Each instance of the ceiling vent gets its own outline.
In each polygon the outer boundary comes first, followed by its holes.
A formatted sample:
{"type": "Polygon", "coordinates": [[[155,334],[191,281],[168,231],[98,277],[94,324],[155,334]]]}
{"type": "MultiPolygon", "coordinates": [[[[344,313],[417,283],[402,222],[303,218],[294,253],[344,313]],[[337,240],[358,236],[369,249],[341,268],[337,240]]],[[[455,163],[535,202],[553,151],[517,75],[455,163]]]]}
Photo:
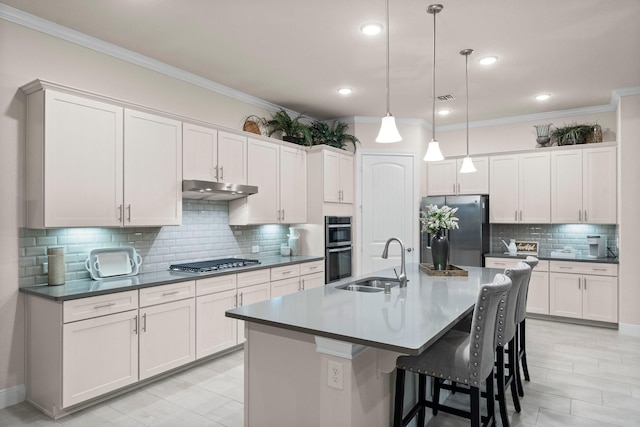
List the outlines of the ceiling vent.
{"type": "Polygon", "coordinates": [[[453,95],[447,94],[448,95],[443,95],[437,96],[437,100],[440,102],[450,101],[455,99],[453,95]]]}

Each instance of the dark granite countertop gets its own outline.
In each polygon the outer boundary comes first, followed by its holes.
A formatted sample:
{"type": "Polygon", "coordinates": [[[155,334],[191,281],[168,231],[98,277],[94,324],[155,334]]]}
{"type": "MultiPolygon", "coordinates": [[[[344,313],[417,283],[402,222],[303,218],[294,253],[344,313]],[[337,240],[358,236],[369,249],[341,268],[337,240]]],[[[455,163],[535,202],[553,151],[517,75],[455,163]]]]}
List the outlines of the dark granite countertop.
{"type": "Polygon", "coordinates": [[[272,257],[257,258],[261,263],[260,265],[243,267],[213,272],[201,273],[193,273],[169,271],[142,273],[135,276],[112,278],[97,281],[89,279],[73,281],[57,286],[42,285],[21,287],[20,292],[59,301],[69,300],[105,294],[127,291],[142,288],[224,275],[233,274],[262,269],[322,260],[325,257],[317,256],[276,256],[272,257]]]}
{"type": "MultiPolygon", "coordinates": [[[[541,260],[567,261],[572,262],[583,262],[602,263],[619,264],[618,258],[605,257],[599,258],[590,258],[583,255],[579,255],[575,258],[556,257],[546,256],[536,256],[541,260]]],[[[483,256],[487,257],[504,258],[517,258],[524,259],[528,255],[522,254],[513,256],[503,252],[499,252],[497,253],[493,252],[491,253],[487,253],[483,256]]]]}

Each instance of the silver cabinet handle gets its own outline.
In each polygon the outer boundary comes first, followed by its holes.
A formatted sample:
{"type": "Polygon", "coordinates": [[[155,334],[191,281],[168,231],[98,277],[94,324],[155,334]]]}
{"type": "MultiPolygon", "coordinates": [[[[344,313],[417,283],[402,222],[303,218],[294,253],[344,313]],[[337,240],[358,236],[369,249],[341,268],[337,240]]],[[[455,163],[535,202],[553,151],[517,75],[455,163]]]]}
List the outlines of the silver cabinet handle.
{"type": "Polygon", "coordinates": [[[243,306],[243,293],[240,293],[240,306],[243,306]]]}
{"type": "Polygon", "coordinates": [[[163,297],[166,296],[178,294],[181,291],[177,290],[173,290],[175,291],[165,292],[163,292],[162,295],[163,297]]]}
{"type": "Polygon", "coordinates": [[[579,278],[578,285],[579,289],[581,289],[581,284],[582,278],[579,278]]]}
{"type": "Polygon", "coordinates": [[[147,324],[146,317],[146,313],[144,313],[142,317],[143,321],[142,331],[145,332],[147,331],[147,324]]]}
{"type": "Polygon", "coordinates": [[[286,220],[285,219],[285,211],[286,210],[282,209],[282,221],[286,220]]]}
{"type": "Polygon", "coordinates": [[[119,216],[118,218],[118,222],[121,223],[123,222],[123,206],[121,203],[118,207],[119,216]]]}
{"type": "Polygon", "coordinates": [[[134,323],[134,327],[133,331],[137,336],[138,332],[138,317],[136,314],[133,319],[134,323]]]}
{"type": "Polygon", "coordinates": [[[316,266],[310,266],[309,268],[310,270],[317,269],[318,268],[317,264],[316,266]]]}
{"type": "Polygon", "coordinates": [[[583,211],[579,210],[579,221],[582,222],[582,212],[583,211]]]}
{"type": "Polygon", "coordinates": [[[220,181],[224,181],[224,171],[223,166],[220,166],[220,181]]]}
{"type": "Polygon", "coordinates": [[[607,271],[607,269],[605,268],[592,268],[592,270],[597,271],[607,271]]]}
{"type": "Polygon", "coordinates": [[[460,183],[458,183],[457,186],[457,192],[460,193],[460,183]]]}
{"type": "Polygon", "coordinates": [[[127,217],[128,222],[131,222],[131,205],[129,205],[131,204],[127,205],[128,215],[128,219],[127,217]]]}
{"type": "Polygon", "coordinates": [[[218,165],[217,165],[214,167],[215,171],[215,179],[217,182],[219,174],[218,173],[218,165]]]}
{"type": "Polygon", "coordinates": [[[235,301],[234,306],[237,307],[238,307],[238,294],[236,294],[235,297],[235,301]]]}
{"type": "Polygon", "coordinates": [[[305,288],[305,281],[306,280],[302,279],[302,290],[306,289],[305,288]]]}
{"type": "Polygon", "coordinates": [[[520,210],[519,220],[522,221],[522,210],[520,210]]]}
{"type": "Polygon", "coordinates": [[[583,279],[583,285],[584,285],[583,287],[586,292],[587,288],[587,281],[586,277],[584,278],[583,279]]]}
{"type": "Polygon", "coordinates": [[[453,183],[453,192],[455,195],[456,191],[456,183],[453,183]]]}
{"type": "Polygon", "coordinates": [[[94,310],[95,309],[107,308],[115,305],[117,304],[114,302],[110,302],[108,303],[94,306],[94,310]]]}
{"type": "Polygon", "coordinates": [[[584,222],[587,222],[588,221],[587,216],[587,212],[588,211],[584,210],[584,222]]]}
{"type": "Polygon", "coordinates": [[[519,211],[515,210],[515,219],[516,223],[518,219],[518,212],[519,211]]]}

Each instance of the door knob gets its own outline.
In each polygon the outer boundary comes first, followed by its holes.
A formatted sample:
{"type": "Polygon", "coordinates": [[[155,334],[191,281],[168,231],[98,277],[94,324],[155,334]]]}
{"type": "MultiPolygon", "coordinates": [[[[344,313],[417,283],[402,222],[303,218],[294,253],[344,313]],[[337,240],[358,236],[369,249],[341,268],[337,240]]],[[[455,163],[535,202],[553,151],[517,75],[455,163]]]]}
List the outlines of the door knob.
{"type": "Polygon", "coordinates": [[[413,248],[407,248],[406,251],[408,252],[412,252],[413,248]]]}

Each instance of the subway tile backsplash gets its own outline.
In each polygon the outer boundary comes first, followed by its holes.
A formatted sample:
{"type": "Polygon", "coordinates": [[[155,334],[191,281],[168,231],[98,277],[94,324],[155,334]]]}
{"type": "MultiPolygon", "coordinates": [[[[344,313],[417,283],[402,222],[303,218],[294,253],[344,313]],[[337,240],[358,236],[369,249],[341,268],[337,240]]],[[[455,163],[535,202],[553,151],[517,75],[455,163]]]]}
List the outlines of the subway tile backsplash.
{"type": "Polygon", "coordinates": [[[217,201],[184,200],[182,225],[178,226],[127,228],[21,229],[19,243],[19,276],[20,286],[26,286],[47,283],[47,275],[43,274],[42,264],[47,261],[47,246],[65,246],[66,281],[90,278],[84,264],[90,250],[95,248],[125,246],[133,246],[143,259],[140,272],[146,272],[167,270],[171,263],[195,261],[226,257],[263,257],[279,255],[281,243],[287,243],[288,225],[234,226],[228,225],[228,201],[217,201]],[[252,253],[252,245],[260,248],[259,253],[252,253]]]}
{"type": "MultiPolygon", "coordinates": [[[[539,256],[549,256],[552,250],[561,250],[566,246],[571,246],[583,255],[587,255],[589,250],[586,238],[591,235],[599,235],[606,238],[606,245],[613,253],[618,254],[616,244],[618,233],[616,225],[570,224],[491,224],[491,252],[502,252],[507,251],[500,239],[504,239],[508,244],[510,239],[515,239],[519,241],[539,241],[539,256]]],[[[611,252],[607,251],[610,257],[611,252]]]]}

